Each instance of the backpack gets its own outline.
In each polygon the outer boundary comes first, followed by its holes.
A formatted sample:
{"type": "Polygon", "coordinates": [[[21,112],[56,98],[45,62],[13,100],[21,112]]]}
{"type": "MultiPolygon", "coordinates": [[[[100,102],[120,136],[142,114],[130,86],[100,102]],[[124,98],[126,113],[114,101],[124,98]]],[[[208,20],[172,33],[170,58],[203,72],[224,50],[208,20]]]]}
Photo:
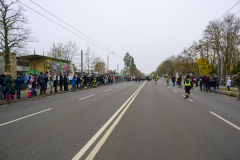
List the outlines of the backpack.
{"type": "Polygon", "coordinates": [[[5,76],[4,85],[6,85],[6,78],[5,76]]]}
{"type": "Polygon", "coordinates": [[[210,80],[208,79],[207,78],[207,83],[210,84],[210,80]]]}

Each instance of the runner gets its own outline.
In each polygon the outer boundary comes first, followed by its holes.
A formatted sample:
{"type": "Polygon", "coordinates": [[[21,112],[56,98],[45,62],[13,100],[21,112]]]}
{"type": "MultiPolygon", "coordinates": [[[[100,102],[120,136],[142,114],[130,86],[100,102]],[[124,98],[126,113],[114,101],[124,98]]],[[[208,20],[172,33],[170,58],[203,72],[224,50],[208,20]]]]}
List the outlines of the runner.
{"type": "Polygon", "coordinates": [[[184,81],[185,91],[185,95],[186,93],[185,99],[188,98],[189,98],[190,94],[190,90],[192,87],[192,82],[189,75],[187,75],[184,81]]]}
{"type": "Polygon", "coordinates": [[[169,77],[166,78],[167,84],[168,87],[169,85],[169,77]]]}

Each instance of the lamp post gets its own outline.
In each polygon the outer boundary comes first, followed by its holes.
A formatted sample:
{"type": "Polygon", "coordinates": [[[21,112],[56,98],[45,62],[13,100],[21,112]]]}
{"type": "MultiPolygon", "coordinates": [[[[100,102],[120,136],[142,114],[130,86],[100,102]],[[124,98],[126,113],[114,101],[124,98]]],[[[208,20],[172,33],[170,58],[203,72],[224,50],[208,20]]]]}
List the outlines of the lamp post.
{"type": "Polygon", "coordinates": [[[107,74],[109,70],[109,54],[114,54],[114,52],[110,53],[109,53],[107,57],[107,74]]]}

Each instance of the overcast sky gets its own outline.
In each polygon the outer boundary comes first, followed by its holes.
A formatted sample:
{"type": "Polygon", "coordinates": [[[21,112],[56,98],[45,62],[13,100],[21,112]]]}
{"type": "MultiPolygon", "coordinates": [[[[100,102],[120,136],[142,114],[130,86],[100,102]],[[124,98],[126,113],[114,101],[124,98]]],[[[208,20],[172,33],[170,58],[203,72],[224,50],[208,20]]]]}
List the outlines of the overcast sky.
{"type": "MultiPolygon", "coordinates": [[[[238,0],[152,0],[44,0],[38,1],[33,1],[79,30],[86,35],[117,54],[118,55],[110,55],[110,65],[109,69],[117,69],[117,63],[120,69],[124,68],[123,58],[127,51],[134,57],[137,68],[144,73],[148,73],[155,70],[158,65],[169,56],[176,55],[182,51],[183,47],[187,45],[202,33],[209,21],[220,17],[234,5],[238,0]]],[[[32,36],[38,40],[39,42],[29,44],[29,51],[36,49],[36,54],[40,54],[48,52],[53,41],[56,42],[72,40],[76,41],[80,48],[85,51],[88,45],[90,46],[92,51],[96,52],[98,56],[107,61],[107,52],[100,49],[86,41],[64,29],[38,14],[25,7],[26,10],[25,15],[29,18],[30,26],[33,32],[32,36]]],[[[43,10],[38,7],[28,0],[22,0],[21,2],[59,23],[76,33],[84,37],[43,10]]],[[[240,2],[236,7],[231,10],[231,13],[236,13],[240,8],[240,2]]],[[[236,15],[240,16],[240,12],[236,15]]]]}

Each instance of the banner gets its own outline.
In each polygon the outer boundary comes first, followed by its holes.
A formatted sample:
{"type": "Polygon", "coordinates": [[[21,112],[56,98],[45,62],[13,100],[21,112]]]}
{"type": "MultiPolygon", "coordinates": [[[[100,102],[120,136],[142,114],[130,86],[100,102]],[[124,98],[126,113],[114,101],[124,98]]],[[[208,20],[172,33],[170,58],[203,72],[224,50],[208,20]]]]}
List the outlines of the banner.
{"type": "Polygon", "coordinates": [[[55,61],[50,61],[50,74],[53,75],[60,75],[60,73],[63,73],[64,76],[65,73],[69,74],[70,79],[72,79],[72,78],[74,75],[74,68],[75,68],[74,64],[61,62],[55,61]]]}

